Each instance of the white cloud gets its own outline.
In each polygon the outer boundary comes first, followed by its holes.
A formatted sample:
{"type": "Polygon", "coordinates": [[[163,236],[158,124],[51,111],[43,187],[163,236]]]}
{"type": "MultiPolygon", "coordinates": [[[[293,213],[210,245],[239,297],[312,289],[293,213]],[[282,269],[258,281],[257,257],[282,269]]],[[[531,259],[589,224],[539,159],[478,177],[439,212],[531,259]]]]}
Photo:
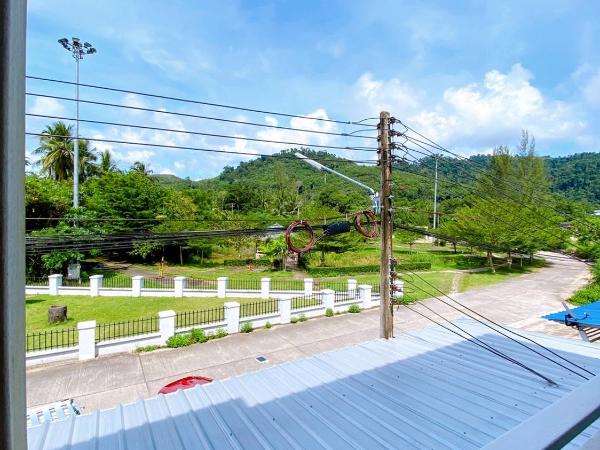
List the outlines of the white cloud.
{"type": "Polygon", "coordinates": [[[516,141],[521,129],[527,129],[539,140],[549,140],[569,138],[582,134],[586,128],[586,122],[581,119],[576,105],[545,98],[541,91],[533,85],[533,75],[520,64],[515,64],[507,74],[494,69],[486,73],[482,81],[445,89],[439,100],[427,104],[420,95],[415,94],[416,90],[397,79],[385,80],[376,80],[368,73],[359,78],[356,84],[358,98],[363,99],[371,110],[376,106],[380,110],[385,109],[431,138],[445,144],[464,148],[467,153],[471,151],[486,151],[495,146],[516,141]]]}
{"type": "Polygon", "coordinates": [[[159,173],[165,175],[176,175],[176,173],[170,169],[166,168],[162,168],[159,173]]]}
{"type": "Polygon", "coordinates": [[[419,95],[416,89],[403,82],[397,78],[393,78],[389,80],[376,80],[371,72],[367,72],[360,77],[355,84],[354,89],[357,100],[362,103],[364,108],[372,114],[383,110],[392,111],[396,114],[415,111],[420,105],[419,95]]]}
{"type": "Polygon", "coordinates": [[[50,98],[40,97],[36,97],[35,100],[29,110],[30,113],[43,115],[54,116],[60,116],[64,115],[65,109],[61,102],[56,99],[50,98]]]}
{"type": "MultiPolygon", "coordinates": [[[[307,117],[294,117],[290,119],[289,127],[297,129],[296,130],[278,129],[262,129],[256,133],[256,137],[260,139],[284,142],[294,142],[308,146],[313,145],[333,145],[333,136],[326,134],[319,134],[325,132],[338,132],[335,123],[321,120],[317,120],[311,119],[329,119],[327,112],[324,109],[320,108],[305,115],[307,117]],[[315,131],[318,133],[302,131],[297,130],[306,130],[315,131]]],[[[278,151],[284,148],[294,146],[293,144],[269,143],[259,144],[267,150],[278,151]]],[[[265,123],[274,126],[279,125],[278,121],[274,117],[266,116],[265,123]]]]}

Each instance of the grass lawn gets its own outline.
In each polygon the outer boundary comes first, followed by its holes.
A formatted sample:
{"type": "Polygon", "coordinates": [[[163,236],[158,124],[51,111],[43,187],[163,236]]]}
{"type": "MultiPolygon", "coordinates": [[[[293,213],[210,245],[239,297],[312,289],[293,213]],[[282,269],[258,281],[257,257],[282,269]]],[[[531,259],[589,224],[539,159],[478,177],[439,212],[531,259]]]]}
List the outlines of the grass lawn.
{"type": "Polygon", "coordinates": [[[463,292],[470,289],[492,285],[503,282],[521,275],[532,272],[543,266],[543,261],[535,260],[532,264],[528,264],[521,268],[517,265],[513,265],[512,270],[505,267],[496,270],[496,273],[492,273],[491,271],[485,272],[465,274],[460,281],[459,286],[459,291],[463,292]]]}
{"type": "Polygon", "coordinates": [[[62,296],[36,295],[26,297],[26,326],[27,332],[72,327],[76,326],[77,322],[88,320],[95,320],[99,323],[122,321],[156,316],[159,311],[168,310],[173,310],[177,312],[200,310],[221,306],[225,301],[235,301],[241,303],[258,302],[262,299],[234,298],[219,299],[215,298],[179,298],[157,297],[100,297],[78,296],[62,296]],[[52,325],[47,324],[47,310],[50,305],[67,305],[68,322],[52,325]]]}

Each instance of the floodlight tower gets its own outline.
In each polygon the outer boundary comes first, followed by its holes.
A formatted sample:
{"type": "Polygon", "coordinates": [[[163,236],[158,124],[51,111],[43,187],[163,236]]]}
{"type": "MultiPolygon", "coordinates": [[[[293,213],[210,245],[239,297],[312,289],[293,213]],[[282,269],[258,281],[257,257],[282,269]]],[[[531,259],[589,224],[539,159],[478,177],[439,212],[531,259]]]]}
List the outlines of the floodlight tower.
{"type": "Polygon", "coordinates": [[[76,62],[76,129],[74,145],[74,151],[73,162],[74,166],[73,175],[73,207],[77,208],[79,205],[79,142],[78,144],[79,136],[79,63],[84,55],[90,55],[96,53],[97,51],[90,43],[86,42],[82,44],[79,38],[73,37],[70,42],[67,38],[58,39],[58,42],[67,50],[71,52],[76,62]]]}

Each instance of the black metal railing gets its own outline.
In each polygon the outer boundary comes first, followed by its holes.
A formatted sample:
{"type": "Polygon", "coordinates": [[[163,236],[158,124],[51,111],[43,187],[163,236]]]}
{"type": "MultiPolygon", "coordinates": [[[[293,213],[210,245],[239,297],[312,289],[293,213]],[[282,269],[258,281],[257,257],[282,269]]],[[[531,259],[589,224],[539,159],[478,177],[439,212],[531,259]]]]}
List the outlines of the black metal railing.
{"type": "Polygon", "coordinates": [[[76,346],[78,343],[78,332],[76,328],[62,328],[64,329],[59,329],[36,332],[26,334],[26,352],[41,351],[76,346]]]}
{"type": "Polygon", "coordinates": [[[217,281],[215,280],[189,278],[187,281],[187,289],[210,290],[217,290],[217,281]]]}
{"type": "Polygon", "coordinates": [[[102,287],[105,288],[132,288],[132,279],[129,277],[110,277],[105,279],[104,277],[102,287]]]}
{"type": "Polygon", "coordinates": [[[342,291],[347,290],[348,285],[346,281],[334,280],[316,280],[314,286],[313,290],[320,291],[326,289],[331,289],[335,291],[342,291]]]}
{"type": "Polygon", "coordinates": [[[261,280],[257,279],[246,279],[248,280],[240,279],[228,279],[227,289],[234,290],[250,290],[261,291],[261,280]]]}
{"type": "Polygon", "coordinates": [[[371,292],[374,294],[379,294],[380,292],[380,284],[378,283],[374,284],[371,284],[372,288],[371,292]]]}
{"type": "Polygon", "coordinates": [[[355,290],[355,293],[349,292],[335,292],[334,297],[334,303],[337,303],[349,301],[357,299],[359,297],[358,292],[358,290],[355,290]]]}
{"type": "Polygon", "coordinates": [[[304,291],[304,280],[286,279],[279,279],[275,278],[271,279],[270,290],[273,291],[304,291]]]}
{"type": "Polygon", "coordinates": [[[291,309],[294,310],[301,309],[310,307],[314,307],[322,305],[322,294],[313,294],[313,295],[294,298],[293,297],[292,302],[291,309]]]}
{"type": "Polygon", "coordinates": [[[225,321],[224,306],[209,309],[192,311],[180,312],[176,314],[176,322],[175,327],[178,328],[190,327],[191,326],[208,324],[225,321]]]}
{"type": "Polygon", "coordinates": [[[174,278],[170,277],[149,277],[144,279],[144,288],[157,289],[174,289],[174,278]]]}
{"type": "Polygon", "coordinates": [[[124,337],[140,335],[159,331],[158,317],[136,319],[128,321],[96,324],[96,342],[114,339],[124,337]]]}
{"type": "Polygon", "coordinates": [[[69,279],[63,278],[62,282],[62,286],[67,287],[88,287],[90,286],[90,282],[89,277],[85,277],[87,278],[73,279],[69,279]]]}
{"type": "Polygon", "coordinates": [[[240,318],[256,316],[278,313],[278,300],[274,299],[259,302],[245,303],[240,303],[240,318]]]}
{"type": "Polygon", "coordinates": [[[27,277],[26,280],[26,286],[48,286],[49,282],[48,277],[27,277]]]}

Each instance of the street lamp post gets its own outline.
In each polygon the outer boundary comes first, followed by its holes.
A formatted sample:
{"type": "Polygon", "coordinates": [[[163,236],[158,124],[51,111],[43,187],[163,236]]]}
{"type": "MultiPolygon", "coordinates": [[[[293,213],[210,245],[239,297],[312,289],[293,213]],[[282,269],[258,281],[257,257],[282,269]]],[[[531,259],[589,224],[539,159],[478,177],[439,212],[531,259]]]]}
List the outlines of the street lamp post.
{"type": "Polygon", "coordinates": [[[73,37],[71,41],[66,38],[59,39],[58,41],[64,48],[72,53],[72,55],[76,61],[76,129],[74,145],[73,166],[73,207],[79,207],[79,122],[79,61],[86,55],[94,54],[97,50],[88,42],[81,43],[79,38],[73,37]]]}

